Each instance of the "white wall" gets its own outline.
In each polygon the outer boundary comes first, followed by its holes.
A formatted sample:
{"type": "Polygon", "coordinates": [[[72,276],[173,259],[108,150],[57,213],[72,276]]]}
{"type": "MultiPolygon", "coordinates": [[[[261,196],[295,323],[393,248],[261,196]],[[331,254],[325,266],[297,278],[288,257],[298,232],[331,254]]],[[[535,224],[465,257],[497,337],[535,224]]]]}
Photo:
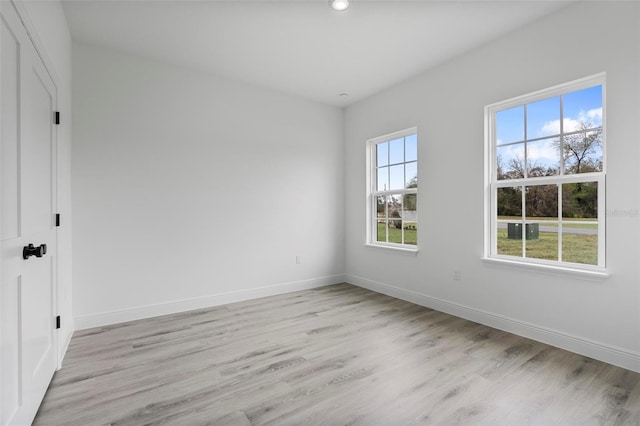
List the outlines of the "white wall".
{"type": "Polygon", "coordinates": [[[71,69],[71,37],[60,1],[20,1],[21,10],[26,13],[27,24],[31,31],[41,55],[56,84],[58,109],[61,114],[61,124],[58,128],[57,136],[58,150],[58,211],[61,215],[61,226],[58,231],[58,262],[59,312],[62,318],[59,345],[60,360],[73,333],[72,295],[71,208],[71,172],[70,168],[71,146],[72,74],[71,69]]]}
{"type": "Polygon", "coordinates": [[[74,118],[72,156],[74,227],[74,311],[77,326],[81,328],[342,281],[344,268],[343,218],[343,117],[342,110],[98,47],[73,44],[73,72],[74,118]]]}
{"type": "Polygon", "coordinates": [[[617,364],[640,371],[640,319],[639,236],[640,188],[639,160],[640,64],[639,4],[634,2],[581,2],[346,109],[346,269],[348,281],[541,340],[617,364]],[[607,210],[619,212],[607,217],[607,248],[609,279],[593,282],[573,276],[553,275],[483,264],[483,134],[483,109],[485,105],[603,71],[607,73],[607,141],[608,145],[607,210]],[[415,256],[400,255],[365,247],[365,140],[406,128],[417,125],[419,137],[419,240],[420,252],[415,256]],[[462,281],[453,281],[453,270],[461,270],[462,281]]]}

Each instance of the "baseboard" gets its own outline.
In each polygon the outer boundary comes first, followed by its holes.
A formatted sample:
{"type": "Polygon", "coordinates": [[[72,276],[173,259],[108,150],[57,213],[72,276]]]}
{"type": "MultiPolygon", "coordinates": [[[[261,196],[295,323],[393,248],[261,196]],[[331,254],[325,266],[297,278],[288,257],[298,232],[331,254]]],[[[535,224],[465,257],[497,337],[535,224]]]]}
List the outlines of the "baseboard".
{"type": "Polygon", "coordinates": [[[67,328],[62,328],[59,336],[57,337],[60,339],[58,347],[58,362],[57,369],[60,369],[62,366],[62,362],[70,344],[71,340],[73,336],[73,329],[67,328]]]}
{"type": "Polygon", "coordinates": [[[264,297],[287,293],[302,290],[316,288],[344,282],[344,275],[329,276],[293,282],[217,294],[198,298],[188,299],[159,304],[143,306],[128,309],[78,317],[74,319],[75,330],[79,330],[136,320],[199,309],[264,297]]]}
{"type": "Polygon", "coordinates": [[[640,353],[636,353],[547,328],[462,305],[365,278],[347,274],[343,277],[347,283],[433,309],[495,328],[538,341],[563,349],[634,371],[640,372],[640,353]]]}

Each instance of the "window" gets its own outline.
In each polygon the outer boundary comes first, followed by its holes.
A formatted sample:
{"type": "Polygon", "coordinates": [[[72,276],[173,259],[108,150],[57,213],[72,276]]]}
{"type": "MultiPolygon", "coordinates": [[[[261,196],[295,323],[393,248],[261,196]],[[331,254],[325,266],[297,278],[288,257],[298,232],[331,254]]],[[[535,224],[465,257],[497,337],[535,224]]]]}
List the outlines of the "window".
{"type": "Polygon", "coordinates": [[[367,242],[371,245],[410,249],[415,251],[417,247],[418,224],[417,209],[418,170],[417,159],[417,133],[415,128],[367,141],[369,182],[368,205],[368,223],[367,242]]]}
{"type": "Polygon", "coordinates": [[[487,253],[489,258],[494,258],[583,270],[603,270],[605,265],[605,176],[604,75],[598,75],[486,107],[488,161],[487,222],[487,253]]]}

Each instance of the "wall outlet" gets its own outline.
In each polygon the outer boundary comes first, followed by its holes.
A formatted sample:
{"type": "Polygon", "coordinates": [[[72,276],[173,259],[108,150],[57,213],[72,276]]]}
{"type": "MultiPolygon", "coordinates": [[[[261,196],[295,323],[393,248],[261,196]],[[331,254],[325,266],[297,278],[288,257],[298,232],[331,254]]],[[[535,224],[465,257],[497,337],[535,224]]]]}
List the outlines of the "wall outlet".
{"type": "Polygon", "coordinates": [[[459,270],[454,270],[453,273],[453,279],[456,281],[460,281],[461,279],[461,271],[459,270]]]}
{"type": "Polygon", "coordinates": [[[299,256],[296,256],[296,264],[301,264],[301,256],[297,255],[299,256]]]}

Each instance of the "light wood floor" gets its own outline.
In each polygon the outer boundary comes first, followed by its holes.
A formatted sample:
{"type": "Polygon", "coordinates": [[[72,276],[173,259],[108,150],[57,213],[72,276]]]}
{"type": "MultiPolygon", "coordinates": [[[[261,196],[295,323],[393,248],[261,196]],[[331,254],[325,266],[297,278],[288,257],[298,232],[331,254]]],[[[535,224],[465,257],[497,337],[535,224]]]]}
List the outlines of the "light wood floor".
{"type": "Polygon", "coordinates": [[[354,425],[640,425],[640,374],[442,313],[345,284],[333,286],[77,332],[73,338],[61,370],[57,372],[35,420],[35,425],[135,425],[158,424],[182,425],[354,425]]]}

